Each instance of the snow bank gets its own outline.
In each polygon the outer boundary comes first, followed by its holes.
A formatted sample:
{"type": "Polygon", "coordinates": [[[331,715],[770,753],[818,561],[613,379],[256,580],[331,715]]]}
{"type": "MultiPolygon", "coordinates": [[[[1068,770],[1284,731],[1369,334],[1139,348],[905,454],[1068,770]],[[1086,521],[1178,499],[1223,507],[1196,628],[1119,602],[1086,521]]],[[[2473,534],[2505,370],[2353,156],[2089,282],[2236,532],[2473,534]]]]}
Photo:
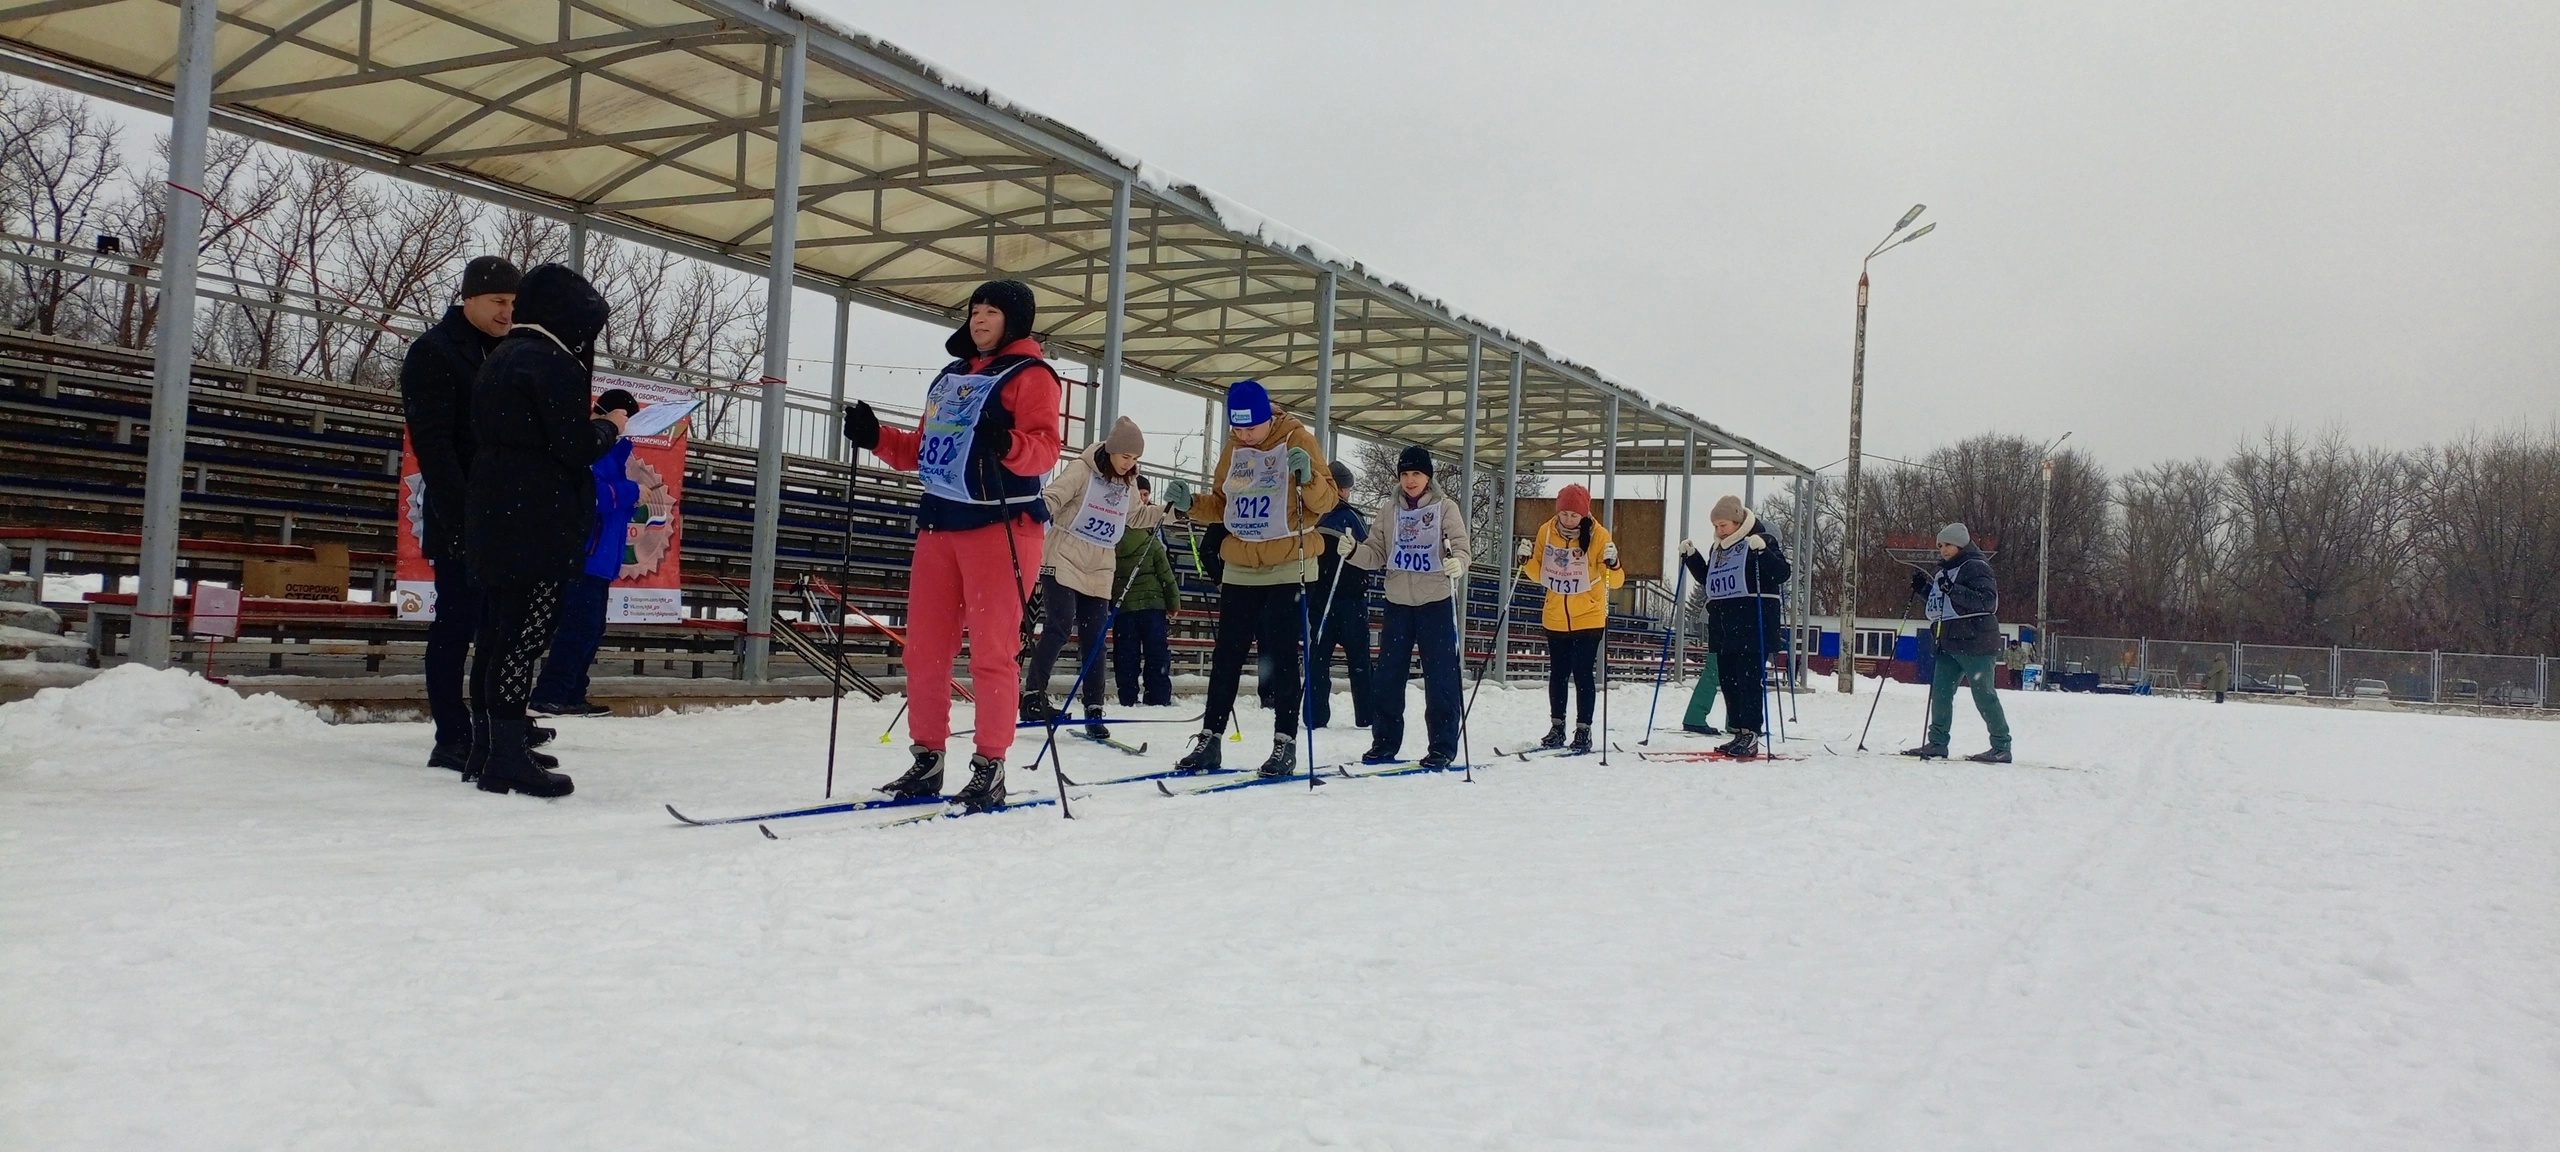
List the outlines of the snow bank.
{"type": "Polygon", "coordinates": [[[67,741],[129,741],[149,734],[226,732],[284,734],[323,731],[326,727],[310,707],[271,694],[244,697],[188,671],[128,664],[104,672],[75,687],[44,689],[29,699],[0,707],[0,749],[43,747],[67,741]]]}

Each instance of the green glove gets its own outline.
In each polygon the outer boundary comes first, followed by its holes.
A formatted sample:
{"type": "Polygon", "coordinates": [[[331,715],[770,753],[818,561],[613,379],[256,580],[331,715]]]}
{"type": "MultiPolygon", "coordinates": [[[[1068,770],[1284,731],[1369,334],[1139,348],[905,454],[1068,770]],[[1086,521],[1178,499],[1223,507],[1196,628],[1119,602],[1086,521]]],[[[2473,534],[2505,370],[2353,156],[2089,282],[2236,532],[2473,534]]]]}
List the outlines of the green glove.
{"type": "Polygon", "coordinates": [[[1165,489],[1167,506],[1175,509],[1187,511],[1193,500],[1193,492],[1186,480],[1174,479],[1168,482],[1165,489]]]}
{"type": "Polygon", "coordinates": [[[1292,445],[1287,452],[1292,474],[1300,485],[1311,484],[1314,478],[1312,457],[1304,448],[1292,445]]]}

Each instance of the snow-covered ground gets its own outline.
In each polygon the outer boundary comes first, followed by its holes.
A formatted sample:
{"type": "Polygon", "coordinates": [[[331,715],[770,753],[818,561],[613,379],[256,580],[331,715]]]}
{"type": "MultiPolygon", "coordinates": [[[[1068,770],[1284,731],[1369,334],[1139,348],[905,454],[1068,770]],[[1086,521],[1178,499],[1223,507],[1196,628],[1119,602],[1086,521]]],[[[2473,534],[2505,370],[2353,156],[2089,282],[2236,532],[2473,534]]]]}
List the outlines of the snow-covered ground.
{"type": "MultiPolygon", "coordinates": [[[[1578,758],[1429,776],[1166,799],[1144,784],[1094,789],[1069,823],[1048,808],[877,831],[880,814],[713,828],[675,827],[659,805],[721,815],[816,799],[827,709],[817,702],[559,726],[578,794],[559,803],[483,795],[425,766],[423,725],[326,726],[274,698],[242,700],[178,675],[127,669],[0,710],[0,1142],[8,1148],[1838,1148],[2554,1148],[2560,1117],[2560,724],[2147,699],[2006,695],[2028,768],[1850,756],[1866,697],[1804,696],[1794,762],[1735,766],[1578,758]]],[[[891,706],[848,707],[840,796],[894,775],[904,748],[877,741],[891,706]]],[[[1486,690],[1473,736],[1479,760],[1543,729],[1543,694],[1486,690]]],[[[1181,727],[1149,725],[1145,761],[1074,741],[1067,762],[1089,779],[1171,760],[1181,727]]],[[[1891,686],[1871,746],[1910,743],[1922,696],[1891,686]]],[[[1631,748],[1648,695],[1622,687],[1614,721],[1631,748]]],[[[1230,761],[1258,761],[1268,719],[1252,711],[1230,761]]],[[[1357,753],[1365,733],[1320,736],[1326,759],[1357,753]]],[[[1958,752],[1981,747],[1980,726],[1960,703],[1958,752]]]]}

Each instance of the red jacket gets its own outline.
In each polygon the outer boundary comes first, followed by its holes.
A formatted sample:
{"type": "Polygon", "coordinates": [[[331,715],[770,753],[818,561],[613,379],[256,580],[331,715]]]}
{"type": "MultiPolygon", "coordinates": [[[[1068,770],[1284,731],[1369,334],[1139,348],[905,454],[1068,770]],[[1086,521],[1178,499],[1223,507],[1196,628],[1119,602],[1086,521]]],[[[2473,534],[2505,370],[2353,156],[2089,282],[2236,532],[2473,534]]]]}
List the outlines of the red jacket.
{"type": "MultiPolygon", "coordinates": [[[[1010,411],[1014,422],[1012,449],[999,461],[1003,467],[1017,476],[1040,477],[1054,467],[1062,451],[1062,384],[1045,362],[1024,367],[1005,383],[998,400],[1010,411]]],[[[913,429],[883,426],[875,454],[891,466],[904,471],[916,471],[921,440],[921,423],[913,429]]],[[[967,362],[971,372],[983,369],[999,355],[1045,356],[1041,343],[1025,336],[1001,347],[993,353],[973,357],[967,362]]]]}

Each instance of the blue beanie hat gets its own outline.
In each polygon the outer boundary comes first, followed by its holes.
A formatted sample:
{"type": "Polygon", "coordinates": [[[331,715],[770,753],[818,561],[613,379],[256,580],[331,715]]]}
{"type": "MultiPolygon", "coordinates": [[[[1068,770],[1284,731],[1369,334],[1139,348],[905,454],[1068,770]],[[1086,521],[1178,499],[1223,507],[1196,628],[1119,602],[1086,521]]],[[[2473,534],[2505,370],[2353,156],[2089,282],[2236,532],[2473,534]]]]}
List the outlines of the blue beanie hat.
{"type": "Polygon", "coordinates": [[[1231,427],[1245,427],[1266,422],[1273,418],[1273,408],[1267,391],[1257,380],[1247,379],[1231,384],[1226,393],[1227,421],[1231,427]]]}

